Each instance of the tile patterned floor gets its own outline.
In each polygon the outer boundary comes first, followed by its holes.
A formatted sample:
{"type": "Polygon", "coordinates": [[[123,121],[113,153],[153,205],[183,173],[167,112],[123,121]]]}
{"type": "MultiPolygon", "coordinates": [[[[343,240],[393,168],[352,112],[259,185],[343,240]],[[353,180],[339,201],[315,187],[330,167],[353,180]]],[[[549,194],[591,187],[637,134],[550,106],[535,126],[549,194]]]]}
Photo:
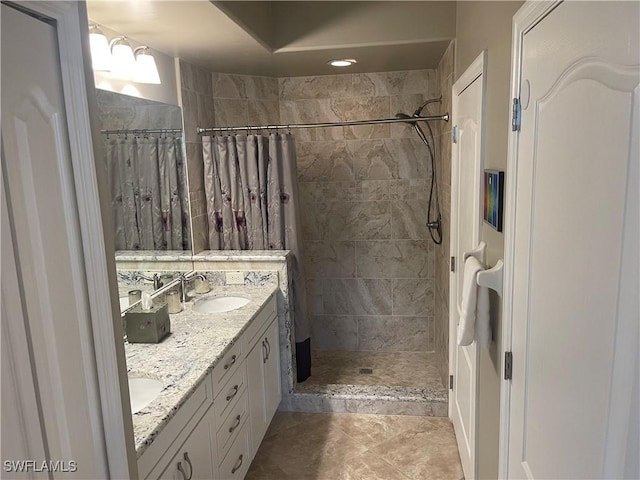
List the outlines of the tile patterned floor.
{"type": "Polygon", "coordinates": [[[307,385],[347,384],[352,385],[373,385],[444,388],[436,364],[435,353],[427,352],[375,352],[315,350],[312,356],[312,376],[303,383],[307,385]],[[373,373],[364,375],[359,372],[364,368],[372,369],[373,373]]]}
{"type": "Polygon", "coordinates": [[[382,415],[334,414],[321,414],[277,412],[246,476],[246,480],[437,480],[461,480],[463,475],[452,426],[447,418],[382,415]]]}

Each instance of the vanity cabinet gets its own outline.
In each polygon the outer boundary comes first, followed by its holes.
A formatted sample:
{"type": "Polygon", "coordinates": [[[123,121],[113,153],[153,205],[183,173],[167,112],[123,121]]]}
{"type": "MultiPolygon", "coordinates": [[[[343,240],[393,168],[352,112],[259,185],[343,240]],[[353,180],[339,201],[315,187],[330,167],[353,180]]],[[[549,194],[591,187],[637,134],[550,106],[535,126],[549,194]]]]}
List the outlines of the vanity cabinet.
{"type": "Polygon", "coordinates": [[[164,472],[159,477],[163,480],[179,480],[214,479],[213,469],[209,423],[208,418],[214,413],[211,407],[204,418],[198,423],[185,442],[179,449],[177,454],[173,458],[164,472]]]}
{"type": "Polygon", "coordinates": [[[232,480],[244,478],[281,399],[279,339],[275,297],[266,302],[240,337],[224,355],[196,389],[189,399],[184,403],[138,460],[139,478],[144,479],[183,480],[213,479],[232,480]]]}
{"type": "Polygon", "coordinates": [[[281,399],[280,367],[279,356],[278,328],[277,320],[273,319],[259,337],[257,342],[247,356],[247,374],[250,387],[249,394],[249,406],[251,426],[252,449],[255,454],[277,409],[281,399]]]}

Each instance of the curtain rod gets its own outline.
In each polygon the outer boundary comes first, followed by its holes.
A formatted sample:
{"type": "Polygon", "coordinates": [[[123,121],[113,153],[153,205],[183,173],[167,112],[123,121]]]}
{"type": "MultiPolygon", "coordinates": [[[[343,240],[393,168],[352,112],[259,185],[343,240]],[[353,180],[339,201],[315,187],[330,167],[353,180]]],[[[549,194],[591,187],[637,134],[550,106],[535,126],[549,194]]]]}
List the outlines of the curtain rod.
{"type": "Polygon", "coordinates": [[[101,130],[100,132],[103,134],[115,134],[138,133],[181,133],[183,129],[118,129],[114,130],[101,130]]]}
{"type": "Polygon", "coordinates": [[[411,117],[407,118],[396,118],[369,120],[351,121],[301,124],[276,125],[223,127],[197,128],[197,134],[203,134],[213,132],[251,131],[275,129],[276,130],[288,130],[294,128],[316,128],[346,126],[352,126],[374,124],[401,123],[415,123],[421,121],[432,121],[436,120],[449,121],[449,113],[443,115],[411,117]]]}

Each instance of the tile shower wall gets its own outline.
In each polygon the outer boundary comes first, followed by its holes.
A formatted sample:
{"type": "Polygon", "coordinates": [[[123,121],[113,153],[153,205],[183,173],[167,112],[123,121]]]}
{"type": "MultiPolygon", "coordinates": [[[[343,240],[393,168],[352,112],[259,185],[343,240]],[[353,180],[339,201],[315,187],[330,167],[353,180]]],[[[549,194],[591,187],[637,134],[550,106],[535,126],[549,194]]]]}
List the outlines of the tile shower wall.
{"type": "Polygon", "coordinates": [[[273,124],[279,123],[278,82],[277,78],[219,73],[212,73],[212,80],[216,126],[239,126],[273,124]]]}
{"type": "Polygon", "coordinates": [[[183,109],[186,151],[192,226],[193,252],[197,253],[208,248],[208,228],[204,187],[204,176],[202,148],[196,131],[196,127],[212,125],[215,119],[214,114],[214,103],[211,78],[211,73],[206,70],[179,59],[181,100],[183,109]]]}
{"type": "MultiPolygon", "coordinates": [[[[316,349],[376,350],[381,351],[432,351],[434,347],[435,248],[425,227],[430,169],[427,149],[409,125],[402,124],[296,130],[296,136],[304,247],[304,263],[312,322],[312,340],[316,349]]],[[[439,95],[435,70],[280,78],[280,119],[282,123],[322,122],[392,117],[398,112],[412,113],[425,100],[439,95]]]]}
{"type": "MultiPolygon", "coordinates": [[[[451,187],[451,123],[439,122],[435,133],[437,137],[437,165],[436,169],[439,183],[443,228],[443,243],[435,249],[435,348],[438,368],[444,385],[448,385],[449,367],[448,348],[449,336],[449,303],[450,221],[451,187]]],[[[452,41],[442,58],[436,70],[438,88],[443,98],[442,111],[451,112],[451,92],[454,79],[454,42],[452,41]]]]}

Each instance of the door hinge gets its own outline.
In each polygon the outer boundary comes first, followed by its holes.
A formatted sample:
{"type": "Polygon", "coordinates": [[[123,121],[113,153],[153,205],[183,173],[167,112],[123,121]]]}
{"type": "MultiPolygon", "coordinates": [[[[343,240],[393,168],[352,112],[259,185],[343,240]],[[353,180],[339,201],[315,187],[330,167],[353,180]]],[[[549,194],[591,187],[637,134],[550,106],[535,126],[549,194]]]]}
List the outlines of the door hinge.
{"type": "Polygon", "coordinates": [[[450,270],[451,272],[455,272],[455,258],[456,257],[452,256],[450,258],[450,270]]]}
{"type": "Polygon", "coordinates": [[[452,390],[453,390],[454,382],[454,376],[452,375],[450,375],[449,380],[449,389],[452,390]]]}
{"type": "Polygon", "coordinates": [[[521,104],[519,98],[513,98],[512,115],[512,131],[520,131],[521,123],[521,104]]]}
{"type": "Polygon", "coordinates": [[[452,129],[452,142],[453,144],[457,144],[458,138],[458,126],[456,125],[454,125],[452,129]]]}
{"type": "Polygon", "coordinates": [[[512,352],[505,352],[504,380],[511,380],[512,378],[513,359],[512,352]]]}

